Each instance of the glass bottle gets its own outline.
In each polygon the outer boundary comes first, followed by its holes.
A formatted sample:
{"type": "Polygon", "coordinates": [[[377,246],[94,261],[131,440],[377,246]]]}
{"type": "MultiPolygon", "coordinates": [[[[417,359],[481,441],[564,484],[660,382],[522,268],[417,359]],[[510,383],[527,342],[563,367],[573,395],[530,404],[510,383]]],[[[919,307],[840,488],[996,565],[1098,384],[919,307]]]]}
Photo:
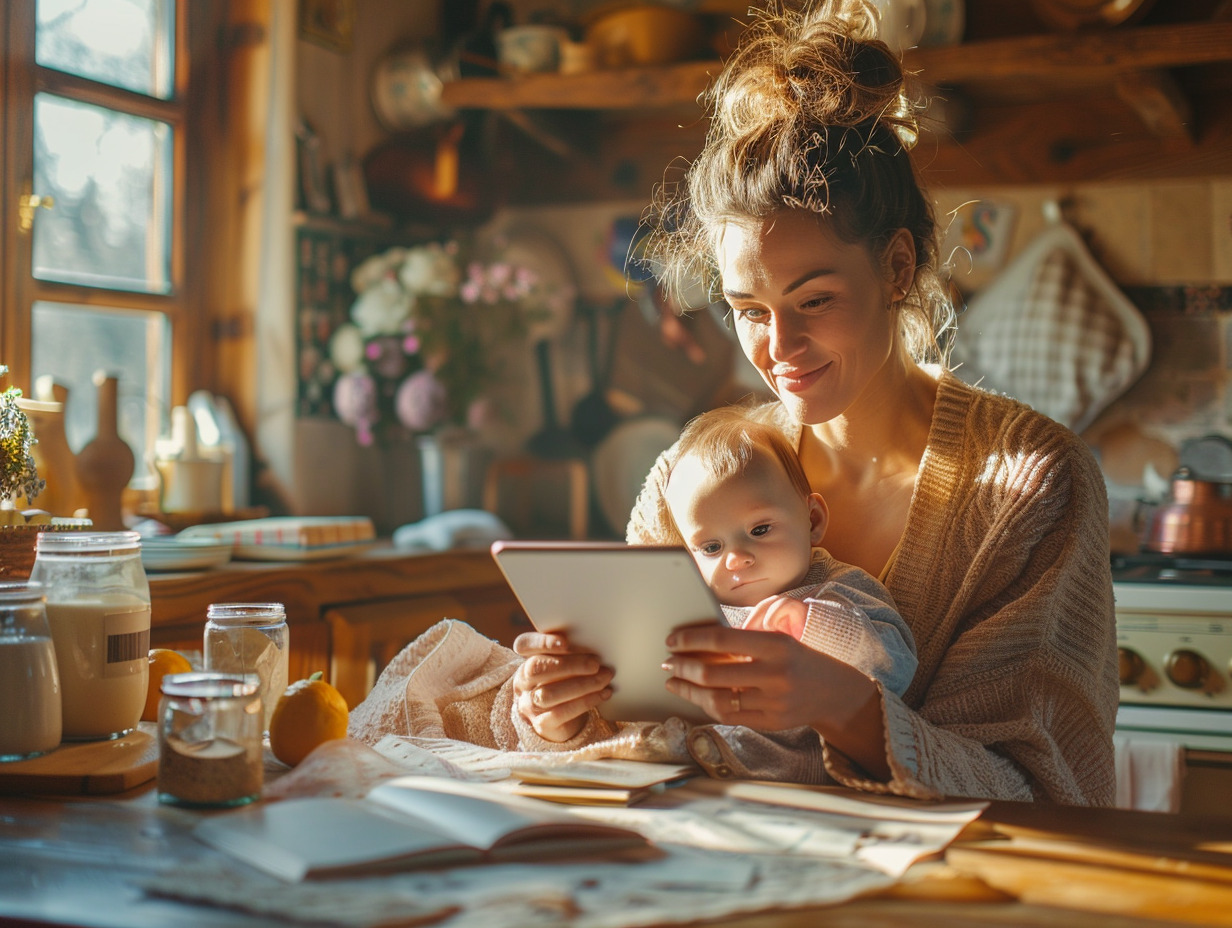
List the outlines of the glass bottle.
{"type": "Polygon", "coordinates": [[[222,807],[242,805],[260,798],[263,782],[261,715],[258,678],[253,674],[227,674],[210,671],[166,675],[162,680],[158,722],[159,750],[157,789],[159,802],[190,807],[222,807]]]}
{"type": "Polygon", "coordinates": [[[280,603],[219,603],[208,606],[203,646],[205,668],[213,671],[256,674],[260,681],[258,693],[263,703],[263,731],[267,732],[274,708],[288,685],[289,630],[284,606],[280,603]]]}
{"type": "Polygon", "coordinates": [[[145,705],[148,685],[151,614],[149,583],[140,558],[141,544],[138,532],[40,532],[30,580],[41,583],[46,593],[46,613],[55,649],[61,692],[63,741],[114,739],[136,728],[145,705]]]}
{"type": "Polygon", "coordinates": [[[0,583],[0,761],[16,761],[31,758],[54,750],[61,742],[61,694],[54,649],[45,609],[45,599],[41,584],[27,582],[0,583]]]}

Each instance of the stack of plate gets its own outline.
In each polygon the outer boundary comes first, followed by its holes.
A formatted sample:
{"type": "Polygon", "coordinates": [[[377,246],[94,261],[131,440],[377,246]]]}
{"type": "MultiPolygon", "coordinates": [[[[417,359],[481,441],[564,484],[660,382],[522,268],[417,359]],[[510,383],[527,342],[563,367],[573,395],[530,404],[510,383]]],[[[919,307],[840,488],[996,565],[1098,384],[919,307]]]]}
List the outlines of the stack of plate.
{"type": "Polygon", "coordinates": [[[232,559],[233,547],[229,542],[221,542],[213,538],[193,538],[163,536],[142,538],[142,561],[146,571],[179,571],[208,569],[224,565],[232,559]]]}

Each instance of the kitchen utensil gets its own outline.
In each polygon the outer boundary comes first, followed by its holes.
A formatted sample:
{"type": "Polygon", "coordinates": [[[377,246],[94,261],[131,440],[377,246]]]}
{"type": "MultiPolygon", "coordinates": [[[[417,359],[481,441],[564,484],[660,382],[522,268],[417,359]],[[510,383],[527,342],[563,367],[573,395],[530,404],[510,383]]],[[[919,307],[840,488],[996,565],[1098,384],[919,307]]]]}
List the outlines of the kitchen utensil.
{"type": "Polygon", "coordinates": [[[1171,483],[1171,500],[1155,510],[1151,516],[1142,544],[1143,550],[1170,554],[1225,553],[1232,552],[1232,482],[1219,482],[1196,479],[1188,467],[1181,467],[1174,473],[1171,483]]]}
{"type": "Polygon", "coordinates": [[[591,389],[576,403],[571,416],[572,433],[583,446],[592,447],[602,440],[621,418],[608,399],[608,387],[617,343],[615,328],[622,303],[614,302],[605,308],[592,305],[587,308],[588,345],[592,379],[591,389]],[[606,349],[601,351],[600,342],[606,340],[606,349]]]}
{"type": "Polygon", "coordinates": [[[551,361],[551,344],[549,339],[539,339],[535,346],[536,359],[540,383],[543,414],[543,427],[527,441],[527,451],[534,456],[551,459],[558,458],[581,457],[584,451],[571,433],[558,424],[551,361]]]}

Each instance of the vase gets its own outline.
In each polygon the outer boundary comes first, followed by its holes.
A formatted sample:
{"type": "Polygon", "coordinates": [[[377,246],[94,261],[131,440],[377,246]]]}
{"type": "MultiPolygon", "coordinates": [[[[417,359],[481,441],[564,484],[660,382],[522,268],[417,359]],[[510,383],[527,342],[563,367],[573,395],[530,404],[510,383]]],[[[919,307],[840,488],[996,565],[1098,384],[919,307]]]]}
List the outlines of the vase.
{"type": "Polygon", "coordinates": [[[130,447],[118,433],[118,416],[117,403],[118,379],[101,371],[95,374],[94,382],[98,389],[98,418],[97,435],[76,455],[75,466],[77,479],[84,495],[90,518],[96,531],[110,532],[124,530],[121,502],[123,492],[135,470],[135,457],[130,447]]]}
{"type": "Polygon", "coordinates": [[[419,451],[424,518],[446,511],[460,509],[482,508],[485,481],[488,467],[493,457],[492,451],[475,431],[460,427],[450,427],[417,436],[416,440],[419,451]]]}

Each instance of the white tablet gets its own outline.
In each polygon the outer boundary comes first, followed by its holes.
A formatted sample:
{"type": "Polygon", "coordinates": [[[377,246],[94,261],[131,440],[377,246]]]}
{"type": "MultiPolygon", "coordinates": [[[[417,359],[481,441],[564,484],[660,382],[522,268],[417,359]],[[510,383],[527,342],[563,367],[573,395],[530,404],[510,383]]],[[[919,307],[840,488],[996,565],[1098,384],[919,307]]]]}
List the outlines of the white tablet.
{"type": "Polygon", "coordinates": [[[607,666],[614,667],[613,697],[599,708],[610,721],[660,721],[673,716],[703,721],[704,715],[697,706],[668,692],[665,685],[667,674],[660,665],[669,654],[664,643],[671,630],[686,625],[725,622],[720,605],[704,581],[688,551],[680,546],[632,546],[621,543],[545,541],[496,541],[491,553],[533,625],[541,632],[566,632],[574,645],[595,652],[607,666]]]}

